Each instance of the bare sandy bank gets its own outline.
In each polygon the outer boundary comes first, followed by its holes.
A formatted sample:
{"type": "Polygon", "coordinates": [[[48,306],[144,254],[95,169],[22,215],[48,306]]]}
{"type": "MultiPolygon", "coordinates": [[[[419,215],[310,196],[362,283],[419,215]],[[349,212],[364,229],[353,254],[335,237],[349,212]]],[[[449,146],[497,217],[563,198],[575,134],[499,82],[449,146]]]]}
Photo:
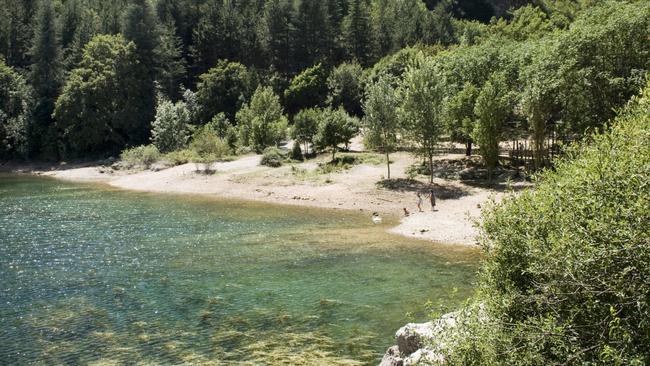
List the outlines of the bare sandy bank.
{"type": "MultiPolygon", "coordinates": [[[[370,221],[373,211],[385,216],[401,217],[400,224],[389,231],[393,233],[447,244],[476,245],[475,237],[477,233],[473,223],[480,215],[480,205],[492,197],[498,200],[504,196],[503,190],[489,189],[468,185],[456,180],[436,179],[433,184],[437,200],[436,211],[432,211],[428,199],[423,197],[422,212],[418,211],[416,192],[429,192],[429,186],[425,176],[416,181],[406,179],[405,169],[416,160],[407,153],[391,154],[391,178],[401,183],[387,188],[377,183],[383,180],[386,173],[386,164],[361,164],[349,169],[326,174],[318,169],[319,158],[303,163],[287,165],[280,168],[259,166],[260,156],[247,156],[231,162],[220,162],[212,165],[213,174],[207,175],[197,171],[197,166],[192,163],[155,171],[151,170],[116,170],[105,166],[62,167],[51,170],[33,170],[32,173],[77,182],[99,182],[123,189],[152,192],[201,194],[219,197],[334,209],[356,210],[367,214],[370,221]],[[408,217],[404,217],[404,207],[411,213],[408,217]]],[[[439,158],[460,159],[463,155],[449,155],[439,158]]]]}

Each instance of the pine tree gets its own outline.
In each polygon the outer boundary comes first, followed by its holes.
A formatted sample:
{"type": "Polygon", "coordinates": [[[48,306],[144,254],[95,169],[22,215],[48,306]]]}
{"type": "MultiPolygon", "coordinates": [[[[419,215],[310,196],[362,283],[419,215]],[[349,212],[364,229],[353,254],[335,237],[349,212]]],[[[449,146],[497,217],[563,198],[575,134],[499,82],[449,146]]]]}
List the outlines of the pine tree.
{"type": "Polygon", "coordinates": [[[62,83],[62,74],[61,51],[56,32],[55,15],[51,1],[42,1],[37,14],[33,44],[31,50],[32,64],[29,76],[29,80],[35,91],[37,100],[33,114],[34,123],[30,130],[32,145],[30,149],[33,154],[44,154],[54,157],[56,149],[56,139],[54,130],[52,126],[53,121],[52,114],[57,96],[62,83]]]}
{"type": "Polygon", "coordinates": [[[288,74],[292,68],[291,60],[292,50],[292,32],[293,10],[293,1],[273,0],[269,0],[265,5],[260,29],[264,50],[269,59],[270,66],[282,74],[288,74]]]}
{"type": "Polygon", "coordinates": [[[372,34],[372,28],[370,22],[370,16],[366,5],[363,0],[352,0],[350,6],[349,12],[343,23],[343,33],[344,43],[350,58],[354,59],[364,66],[370,66],[374,58],[374,42],[372,34]]]}
{"type": "Polygon", "coordinates": [[[154,51],[158,43],[158,34],[157,21],[148,0],[134,0],[132,4],[128,6],[123,16],[121,33],[125,36],[126,39],[135,43],[139,60],[147,69],[149,74],[152,75],[154,68],[154,51]]]}
{"type": "Polygon", "coordinates": [[[175,33],[175,28],[173,24],[169,24],[161,27],[158,45],[155,50],[155,54],[157,63],[156,72],[158,85],[164,94],[173,101],[177,101],[181,96],[181,86],[185,79],[186,75],[186,64],[182,52],[182,41],[175,33]]]}
{"type": "Polygon", "coordinates": [[[77,67],[83,56],[83,50],[86,45],[99,31],[101,27],[101,22],[98,15],[95,11],[88,9],[84,9],[83,14],[73,36],[73,38],[65,52],[65,69],[69,71],[77,67]]]}
{"type": "Polygon", "coordinates": [[[3,34],[0,38],[4,38],[4,44],[0,51],[6,58],[8,65],[21,69],[27,68],[30,63],[29,46],[32,42],[31,38],[33,34],[33,26],[32,21],[35,15],[36,7],[36,0],[13,1],[9,0],[0,0],[0,8],[4,9],[3,20],[3,34]]]}
{"type": "Polygon", "coordinates": [[[250,67],[254,66],[256,67],[263,68],[268,66],[268,61],[260,56],[263,51],[262,38],[258,29],[262,23],[262,18],[263,4],[256,0],[246,0],[241,2],[238,8],[238,16],[239,20],[238,31],[238,35],[240,47],[239,54],[239,58],[242,63],[250,67]]]}
{"type": "MultiPolygon", "coordinates": [[[[128,6],[123,16],[122,23],[122,33],[126,40],[133,42],[136,47],[136,54],[139,62],[138,66],[140,74],[140,85],[137,86],[142,92],[142,99],[139,103],[138,113],[132,117],[138,121],[138,125],[147,130],[148,124],[154,119],[155,105],[155,85],[156,73],[158,64],[155,56],[155,51],[158,46],[159,38],[159,30],[157,26],[157,20],[149,1],[145,0],[134,0],[132,4],[128,6]]],[[[147,139],[148,131],[146,130],[139,135],[147,139]]]]}
{"type": "Polygon", "coordinates": [[[305,0],[301,1],[295,23],[295,30],[294,43],[296,50],[295,57],[299,71],[320,62],[325,62],[328,60],[332,42],[332,31],[330,27],[327,4],[318,0],[305,0]]]}
{"type": "Polygon", "coordinates": [[[211,67],[215,65],[221,54],[223,38],[222,13],[222,6],[220,1],[216,0],[211,0],[201,7],[202,11],[198,23],[193,32],[193,37],[192,56],[194,60],[193,71],[195,75],[199,75],[208,71],[211,67]]]}

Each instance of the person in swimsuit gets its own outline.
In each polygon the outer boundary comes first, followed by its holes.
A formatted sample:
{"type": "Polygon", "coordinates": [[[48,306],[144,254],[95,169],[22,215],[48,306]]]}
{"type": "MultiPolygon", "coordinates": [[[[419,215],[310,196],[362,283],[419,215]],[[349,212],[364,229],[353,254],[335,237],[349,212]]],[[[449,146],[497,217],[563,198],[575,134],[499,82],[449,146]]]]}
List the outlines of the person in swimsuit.
{"type": "Polygon", "coordinates": [[[417,200],[418,201],[416,201],[419,212],[423,212],[422,207],[421,208],[423,201],[421,194],[418,192],[417,194],[416,192],[417,200]]]}

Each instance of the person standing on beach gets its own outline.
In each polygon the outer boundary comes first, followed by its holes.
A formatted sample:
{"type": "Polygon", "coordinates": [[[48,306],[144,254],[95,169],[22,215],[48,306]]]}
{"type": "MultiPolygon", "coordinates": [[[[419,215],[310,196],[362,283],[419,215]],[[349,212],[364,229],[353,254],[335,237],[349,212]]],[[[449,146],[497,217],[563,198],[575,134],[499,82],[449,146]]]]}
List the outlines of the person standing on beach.
{"type": "Polygon", "coordinates": [[[420,192],[416,193],[417,199],[417,205],[419,212],[423,212],[422,207],[423,200],[420,193],[418,193],[420,192]]]}
{"type": "Polygon", "coordinates": [[[433,188],[432,190],[431,188],[430,193],[430,199],[431,207],[432,211],[435,211],[436,201],[436,200],[433,188]]]}

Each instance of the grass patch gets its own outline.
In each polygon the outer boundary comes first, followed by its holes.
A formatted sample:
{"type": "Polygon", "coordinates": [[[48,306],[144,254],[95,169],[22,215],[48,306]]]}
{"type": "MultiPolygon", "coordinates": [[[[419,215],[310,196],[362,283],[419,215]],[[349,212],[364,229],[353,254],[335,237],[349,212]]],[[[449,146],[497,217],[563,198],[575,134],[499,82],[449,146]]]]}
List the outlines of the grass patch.
{"type": "Polygon", "coordinates": [[[339,155],[335,160],[318,164],[318,171],[322,174],[328,174],[335,173],[351,169],[355,166],[367,164],[368,165],[379,165],[385,163],[385,159],[382,155],[367,153],[358,154],[350,153],[339,154],[339,155]]]}

